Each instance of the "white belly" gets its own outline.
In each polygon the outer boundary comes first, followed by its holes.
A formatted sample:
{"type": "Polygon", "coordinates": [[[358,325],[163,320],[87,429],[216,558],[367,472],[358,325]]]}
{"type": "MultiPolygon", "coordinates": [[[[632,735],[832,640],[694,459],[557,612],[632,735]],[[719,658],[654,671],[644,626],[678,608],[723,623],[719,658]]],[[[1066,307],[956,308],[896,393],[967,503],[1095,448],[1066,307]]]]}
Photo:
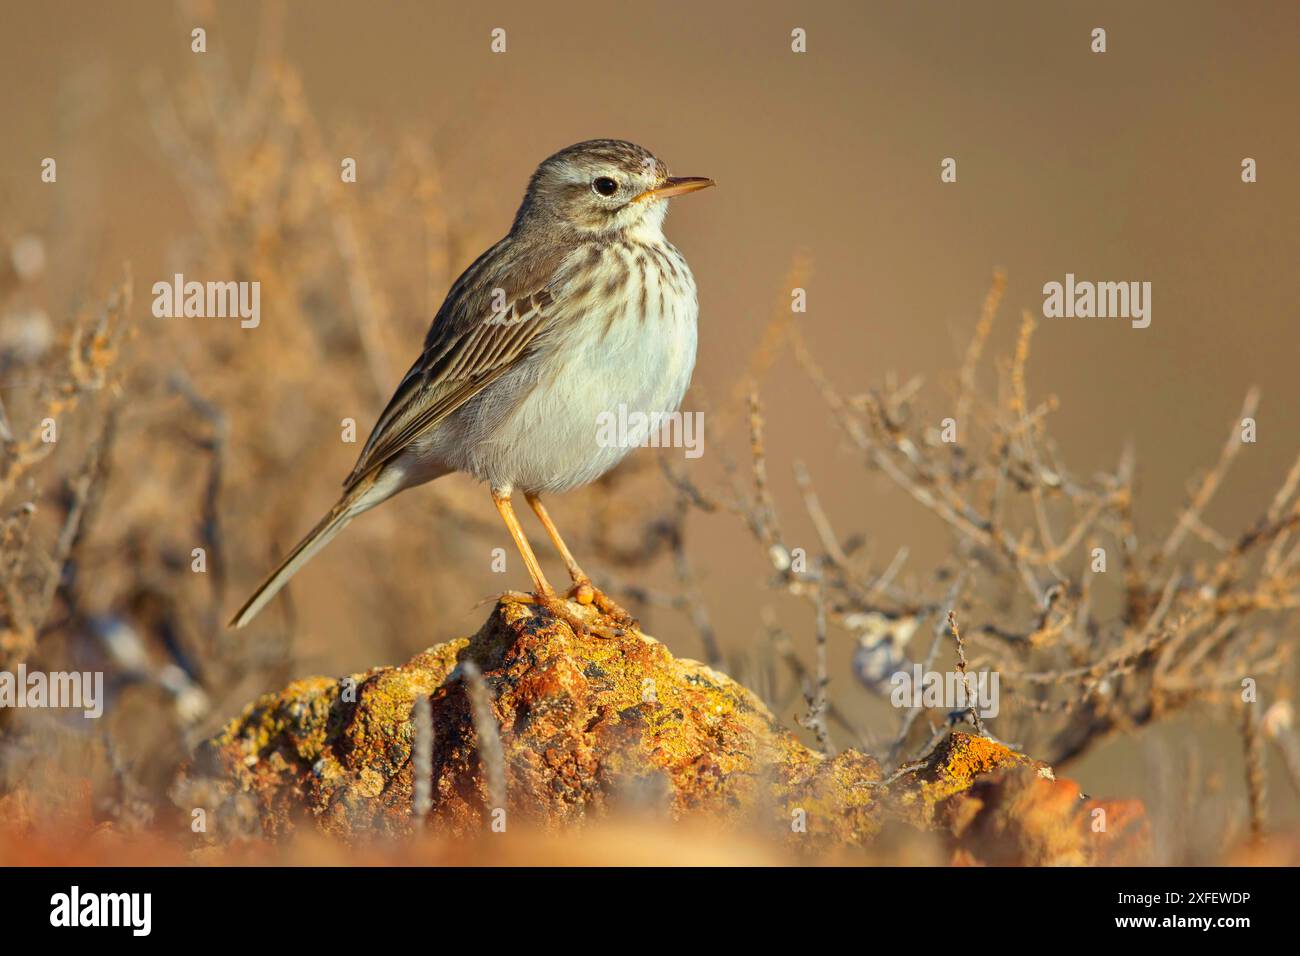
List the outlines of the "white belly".
{"type": "Polygon", "coordinates": [[[498,380],[467,417],[448,429],[438,450],[449,465],[500,488],[542,493],[563,491],[594,481],[621,461],[633,448],[646,443],[647,429],[610,430],[610,422],[638,422],[637,414],[662,416],[677,411],[690,381],[696,355],[698,306],[694,283],[683,260],[672,250],[678,275],[662,284],[657,269],[638,270],[630,293],[617,302],[598,296],[587,310],[558,319],[543,348],[498,380]]]}

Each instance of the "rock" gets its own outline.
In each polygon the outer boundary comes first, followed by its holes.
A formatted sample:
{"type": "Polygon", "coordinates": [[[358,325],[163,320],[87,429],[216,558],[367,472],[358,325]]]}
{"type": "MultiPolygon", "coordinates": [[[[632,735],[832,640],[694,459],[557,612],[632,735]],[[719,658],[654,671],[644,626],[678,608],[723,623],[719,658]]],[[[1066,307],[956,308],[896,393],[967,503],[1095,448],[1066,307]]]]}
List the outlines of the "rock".
{"type": "Polygon", "coordinates": [[[949,828],[954,838],[953,862],[964,865],[1021,865],[1044,866],[1096,865],[1134,865],[1147,861],[1150,848],[1149,829],[1141,804],[1136,801],[1103,802],[1085,799],[1075,782],[1044,775],[1041,770],[1022,765],[975,780],[968,790],[956,796],[946,807],[949,828]]]}
{"type": "MultiPolygon", "coordinates": [[[[528,605],[501,602],[475,636],[438,645],[398,667],[383,667],[343,680],[310,677],[259,699],[200,749],[176,790],[182,807],[204,806],[218,825],[217,839],[255,835],[277,839],[306,826],[349,842],[373,835],[407,836],[415,832],[412,711],[417,695],[429,696],[432,732],[431,809],[423,826],[441,835],[464,836],[516,825],[554,831],[620,813],[671,821],[693,820],[764,836],[801,852],[868,846],[886,824],[944,832],[957,841],[998,827],[990,809],[1053,779],[1049,768],[990,739],[954,733],[926,759],[884,781],[877,761],[852,749],[830,758],[808,748],[781,726],[754,693],[701,663],[673,657],[662,643],[636,632],[613,639],[581,634],[528,605]],[[958,807],[953,801],[987,778],[999,786],[958,807]],[[473,670],[481,673],[481,716],[475,719],[473,670]],[[504,807],[491,794],[496,776],[504,780],[504,807]]],[[[982,861],[975,847],[962,862],[982,861]]]]}

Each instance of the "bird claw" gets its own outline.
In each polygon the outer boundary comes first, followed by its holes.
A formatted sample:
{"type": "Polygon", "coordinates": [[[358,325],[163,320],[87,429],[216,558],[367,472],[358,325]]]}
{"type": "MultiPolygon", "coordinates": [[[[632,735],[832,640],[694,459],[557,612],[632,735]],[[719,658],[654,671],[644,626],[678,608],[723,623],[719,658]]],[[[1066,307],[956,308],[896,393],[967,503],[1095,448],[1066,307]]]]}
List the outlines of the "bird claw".
{"type": "Polygon", "coordinates": [[[512,590],[507,590],[496,595],[485,598],[480,604],[484,604],[490,601],[498,603],[519,603],[532,605],[537,603],[536,597],[532,593],[512,590]]]}
{"type": "Polygon", "coordinates": [[[593,605],[604,616],[610,619],[624,629],[640,631],[639,621],[629,612],[603,592],[595,587],[588,579],[576,583],[567,596],[583,605],[593,605]]]}
{"type": "Polygon", "coordinates": [[[598,593],[596,601],[601,613],[615,622],[622,628],[639,632],[641,628],[639,620],[616,602],[598,593]]]}
{"type": "Polygon", "coordinates": [[[588,620],[569,609],[568,601],[555,595],[538,596],[536,603],[557,619],[569,625],[574,631],[575,635],[589,635],[605,639],[615,639],[623,636],[626,632],[623,628],[610,626],[588,620]]]}
{"type": "MultiPolygon", "coordinates": [[[[566,599],[554,594],[508,591],[501,594],[500,599],[525,604],[545,610],[550,616],[568,625],[576,635],[589,635],[604,639],[615,639],[623,636],[628,632],[622,627],[614,627],[589,620],[571,610],[566,599]]],[[[587,606],[580,601],[580,605],[587,606]]]]}

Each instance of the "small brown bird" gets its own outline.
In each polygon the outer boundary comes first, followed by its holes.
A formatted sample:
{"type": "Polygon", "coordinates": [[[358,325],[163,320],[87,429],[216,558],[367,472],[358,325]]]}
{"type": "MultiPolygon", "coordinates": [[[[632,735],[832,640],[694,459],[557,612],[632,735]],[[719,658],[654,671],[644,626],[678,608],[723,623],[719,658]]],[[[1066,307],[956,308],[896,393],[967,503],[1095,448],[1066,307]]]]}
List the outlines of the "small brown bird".
{"type": "Polygon", "coordinates": [[[261,585],[233,618],[231,626],[244,627],[304,564],[360,514],[405,489],[457,471],[486,482],[532,578],[531,601],[576,627],[587,627],[548,583],[512,509],[512,493],[522,491],[562,557],[574,585],[568,596],[626,625],[633,623],[625,611],[594,587],[564,542],[538,496],[594,482],[649,436],[632,433],[616,445],[598,439],[598,422],[621,407],[645,413],[649,422],[678,409],[692,374],[696,354],[698,306],[694,279],[683,257],[662,234],[669,198],[714,185],[710,178],[670,177],[664,164],[641,146],[619,140],[595,140],[572,145],[542,162],[533,175],[509,233],[478,258],[453,284],[425,339],[424,348],[380,416],[344,486],[343,496],[261,585]]]}

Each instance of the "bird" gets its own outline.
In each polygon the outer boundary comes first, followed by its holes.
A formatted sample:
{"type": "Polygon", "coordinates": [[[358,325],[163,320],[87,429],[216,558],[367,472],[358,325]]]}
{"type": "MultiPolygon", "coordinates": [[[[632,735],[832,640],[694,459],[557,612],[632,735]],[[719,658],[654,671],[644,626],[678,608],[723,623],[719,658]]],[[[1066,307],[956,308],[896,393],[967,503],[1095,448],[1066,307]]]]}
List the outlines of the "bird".
{"type": "Polygon", "coordinates": [[[484,483],[531,577],[532,591],[504,594],[534,605],[578,629],[608,636],[638,626],[630,614],[599,589],[577,563],[540,499],[598,480],[648,436],[629,434],[623,442],[597,441],[598,421],[622,407],[651,415],[677,412],[693,375],[697,348],[698,288],[685,259],[663,234],[669,200],[716,185],[711,178],[670,176],[667,166],[646,148],[620,139],[596,139],[571,145],[543,160],[533,173],[507,235],[483,252],[454,282],[433,319],[421,351],[379,417],[344,483],[341,497],[249,597],[229,625],[245,627],[310,559],[357,517],[404,490],[458,472],[484,483]],[[522,492],[566,566],[573,587],[562,597],[548,581],[516,515],[512,497],[522,492]],[[567,601],[593,606],[599,615],[574,613],[567,601]],[[592,626],[592,618],[604,616],[614,624],[592,626]]]}

